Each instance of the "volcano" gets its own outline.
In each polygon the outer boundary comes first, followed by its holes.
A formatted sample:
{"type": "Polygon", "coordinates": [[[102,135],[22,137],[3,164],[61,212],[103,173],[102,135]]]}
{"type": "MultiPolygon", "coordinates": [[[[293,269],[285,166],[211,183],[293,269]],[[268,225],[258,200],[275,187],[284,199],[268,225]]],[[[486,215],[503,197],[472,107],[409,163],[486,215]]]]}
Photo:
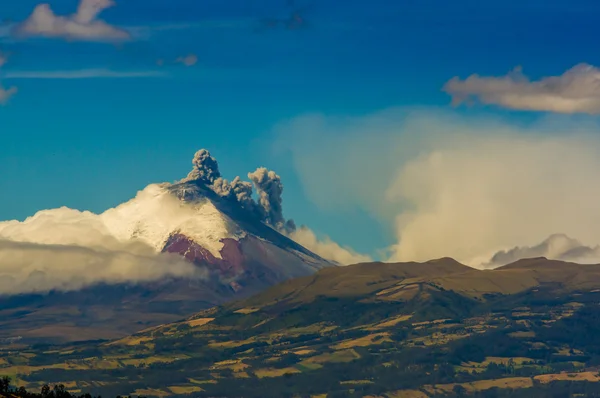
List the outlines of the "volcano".
{"type": "Polygon", "coordinates": [[[335,264],[324,259],[287,237],[286,233],[295,227],[293,222],[284,219],[281,210],[282,185],[277,174],[261,169],[249,175],[254,184],[236,179],[230,182],[221,178],[216,161],[203,149],[194,157],[194,168],[188,177],[176,183],[151,184],[132,199],[99,215],[93,215],[111,237],[121,242],[137,242],[150,247],[158,254],[178,255],[198,269],[204,278],[169,277],[144,283],[95,284],[73,291],[57,290],[42,294],[23,294],[0,297],[0,341],[19,339],[25,343],[58,342],[115,338],[152,326],[179,319],[183,316],[232,300],[247,297],[288,279],[310,275],[321,269],[335,264]],[[253,187],[256,191],[258,200],[253,199],[253,187]]]}

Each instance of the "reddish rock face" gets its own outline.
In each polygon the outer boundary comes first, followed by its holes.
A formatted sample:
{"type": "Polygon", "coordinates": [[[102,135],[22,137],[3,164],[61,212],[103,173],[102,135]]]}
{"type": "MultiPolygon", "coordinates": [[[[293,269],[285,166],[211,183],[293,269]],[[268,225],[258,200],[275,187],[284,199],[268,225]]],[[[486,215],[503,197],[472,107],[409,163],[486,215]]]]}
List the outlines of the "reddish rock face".
{"type": "Polygon", "coordinates": [[[192,263],[201,266],[205,266],[210,270],[218,274],[218,276],[226,278],[234,278],[244,273],[244,257],[242,252],[240,243],[236,240],[227,238],[220,241],[225,245],[220,252],[222,258],[217,258],[209,251],[184,235],[178,234],[173,234],[166,243],[163,252],[179,254],[192,263]]]}
{"type": "Polygon", "coordinates": [[[228,238],[221,240],[224,245],[220,252],[222,258],[217,258],[209,251],[185,235],[179,234],[173,234],[166,243],[163,251],[181,255],[188,261],[198,266],[206,267],[211,274],[210,281],[212,289],[220,290],[224,287],[230,289],[231,293],[244,295],[256,292],[290,278],[312,274],[315,269],[305,263],[303,258],[289,248],[282,248],[270,242],[249,235],[239,240],[228,238]]]}
{"type": "Polygon", "coordinates": [[[244,263],[244,256],[240,242],[234,239],[227,238],[220,241],[225,245],[220,252],[222,257],[224,261],[230,265],[235,274],[239,274],[245,272],[244,263]]]}

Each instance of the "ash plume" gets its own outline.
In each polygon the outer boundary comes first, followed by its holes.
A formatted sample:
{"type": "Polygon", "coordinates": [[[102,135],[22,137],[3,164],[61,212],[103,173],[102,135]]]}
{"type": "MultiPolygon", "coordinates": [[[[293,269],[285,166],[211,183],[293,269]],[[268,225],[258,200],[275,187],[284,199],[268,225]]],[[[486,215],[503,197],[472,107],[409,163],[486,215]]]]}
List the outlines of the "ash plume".
{"type": "Polygon", "coordinates": [[[229,181],[228,180],[221,177],[217,178],[213,182],[211,187],[213,191],[222,197],[230,197],[232,193],[231,189],[231,185],[229,181]]]}
{"type": "Polygon", "coordinates": [[[211,156],[210,152],[205,149],[200,149],[194,156],[192,163],[194,167],[185,180],[188,181],[199,181],[207,185],[212,184],[217,179],[221,177],[217,160],[211,156]]]}
{"type": "Polygon", "coordinates": [[[253,212],[257,211],[257,205],[252,196],[253,194],[253,188],[252,183],[242,180],[239,176],[234,178],[231,182],[221,177],[215,179],[209,187],[220,196],[230,198],[236,201],[244,208],[249,211],[253,212]]]}
{"type": "Polygon", "coordinates": [[[258,203],[263,213],[263,217],[267,223],[274,226],[278,229],[288,232],[295,230],[295,223],[291,220],[286,221],[283,215],[282,197],[283,187],[280,176],[273,171],[270,171],[262,166],[252,173],[248,173],[248,178],[252,181],[256,189],[259,199],[258,203]]]}
{"type": "Polygon", "coordinates": [[[296,230],[296,226],[293,220],[286,220],[283,214],[282,198],[283,186],[280,176],[274,172],[262,167],[247,175],[251,182],[242,180],[239,176],[234,178],[231,182],[221,176],[218,165],[218,161],[205,149],[200,149],[195,155],[192,162],[194,166],[192,170],[182,182],[194,181],[203,184],[222,197],[234,200],[243,208],[260,218],[261,221],[281,232],[290,233],[296,230]],[[258,202],[253,198],[254,187],[258,196],[258,202]]]}
{"type": "Polygon", "coordinates": [[[230,185],[232,194],[233,194],[238,202],[244,207],[251,211],[256,211],[256,203],[252,197],[253,191],[253,187],[251,183],[243,180],[238,176],[234,178],[230,185]]]}

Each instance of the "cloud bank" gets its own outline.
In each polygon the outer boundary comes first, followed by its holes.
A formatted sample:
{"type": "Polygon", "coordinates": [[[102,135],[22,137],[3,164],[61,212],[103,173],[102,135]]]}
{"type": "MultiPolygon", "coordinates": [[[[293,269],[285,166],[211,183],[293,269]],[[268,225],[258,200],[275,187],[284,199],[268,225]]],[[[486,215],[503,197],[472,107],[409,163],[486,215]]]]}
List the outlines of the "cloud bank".
{"type": "MultiPolygon", "coordinates": [[[[69,291],[100,283],[139,283],[179,277],[200,278],[205,276],[205,271],[187,262],[177,255],[160,253],[160,249],[152,245],[152,241],[148,239],[133,239],[135,228],[142,228],[144,224],[133,217],[124,221],[123,212],[132,209],[138,213],[142,212],[143,200],[133,200],[115,209],[111,209],[101,215],[64,208],[41,211],[22,222],[16,221],[0,222],[0,294],[46,292],[52,290],[69,291]],[[127,221],[133,222],[135,226],[127,225],[127,221]]],[[[152,213],[167,212],[173,215],[173,221],[177,220],[177,209],[161,200],[159,209],[148,208],[152,213]]],[[[142,197],[151,193],[152,186],[138,195],[142,197]]],[[[156,236],[159,241],[165,236],[156,236]]]]}
{"type": "Polygon", "coordinates": [[[600,114],[600,69],[587,64],[579,64],[559,76],[546,77],[536,81],[529,80],[519,68],[504,76],[496,77],[484,77],[477,75],[472,75],[463,80],[456,77],[447,82],[443,90],[452,96],[453,104],[458,105],[465,102],[478,102],[488,105],[495,105],[511,109],[531,111],[544,111],[568,114],[578,113],[593,114],[600,114]]]}
{"type": "Polygon", "coordinates": [[[37,5],[30,16],[23,22],[14,28],[13,34],[22,37],[43,37],[79,41],[107,41],[111,42],[128,40],[132,37],[126,30],[113,26],[97,17],[102,11],[115,5],[112,0],[81,0],[75,13],[68,16],[60,16],[55,14],[49,4],[45,3],[37,5]]]}
{"type": "Polygon", "coordinates": [[[148,247],[129,245],[119,247],[55,245],[21,242],[0,239],[0,294],[43,293],[52,290],[67,291],[76,290],[99,283],[115,284],[148,282],[171,277],[193,277],[196,272],[191,264],[186,263],[175,255],[155,254],[148,247]]]}
{"type": "Polygon", "coordinates": [[[366,209],[385,227],[396,231],[397,242],[391,249],[390,261],[420,261],[449,256],[471,265],[485,265],[497,252],[524,246],[535,246],[551,235],[560,233],[580,240],[583,246],[595,247],[600,240],[600,173],[600,128],[595,124],[584,125],[554,120],[529,126],[520,126],[489,118],[463,118],[451,113],[434,110],[393,109],[361,118],[310,116],[300,118],[278,128],[279,149],[288,151],[309,197],[321,208],[340,211],[356,208],[366,209]]]}

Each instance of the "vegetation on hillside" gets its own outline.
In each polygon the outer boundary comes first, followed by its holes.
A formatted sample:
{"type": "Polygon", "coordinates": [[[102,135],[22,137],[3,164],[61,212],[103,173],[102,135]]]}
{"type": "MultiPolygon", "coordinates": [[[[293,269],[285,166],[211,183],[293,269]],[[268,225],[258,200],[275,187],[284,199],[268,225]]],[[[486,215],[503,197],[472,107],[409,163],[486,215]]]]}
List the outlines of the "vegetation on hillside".
{"type": "Polygon", "coordinates": [[[470,270],[451,264],[445,269],[443,262],[418,269],[419,265],[347,268],[348,279],[330,270],[312,277],[285,283],[248,300],[205,311],[185,320],[153,328],[120,340],[99,344],[55,347],[43,346],[18,351],[8,348],[0,352],[0,372],[16,377],[20,385],[36,389],[46,384],[61,384],[74,393],[88,392],[105,396],[127,395],[217,397],[361,397],[414,398],[439,397],[543,397],[600,396],[600,342],[595,335],[600,328],[600,292],[592,287],[600,285],[600,279],[594,280],[599,266],[576,266],[577,272],[588,272],[575,278],[572,269],[562,271],[551,264],[548,272],[530,265],[480,273],[479,286],[470,270]],[[504,291],[503,281],[495,291],[489,280],[519,278],[520,291],[504,291]]]}
{"type": "MultiPolygon", "coordinates": [[[[34,393],[29,391],[23,387],[15,387],[11,386],[11,378],[7,376],[0,377],[0,397],[13,398],[101,398],[100,396],[96,397],[92,397],[89,393],[79,395],[71,394],[63,384],[56,385],[52,388],[46,384],[42,386],[39,393],[34,393]]],[[[132,398],[130,397],[125,397],[117,396],[117,398],[132,398]]],[[[145,397],[137,397],[141,398],[145,397]]]]}

